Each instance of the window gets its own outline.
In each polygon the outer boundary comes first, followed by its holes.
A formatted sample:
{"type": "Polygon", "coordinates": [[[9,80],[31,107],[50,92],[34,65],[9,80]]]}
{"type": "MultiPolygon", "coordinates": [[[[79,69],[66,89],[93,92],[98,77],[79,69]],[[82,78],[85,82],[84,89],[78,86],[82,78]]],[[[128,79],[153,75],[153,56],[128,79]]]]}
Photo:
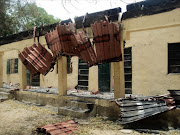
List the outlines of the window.
{"type": "Polygon", "coordinates": [[[180,43],[171,43],[169,44],[168,45],[168,73],[180,73],[180,43]]]}
{"type": "Polygon", "coordinates": [[[14,58],[16,59],[8,59],[7,62],[7,74],[19,73],[18,72],[18,58],[14,58]]]}
{"type": "MultiPolygon", "coordinates": [[[[73,73],[72,72],[72,68],[71,61],[71,57],[69,56],[67,56],[67,74],[73,73]]],[[[58,62],[57,64],[57,74],[58,72],[58,62]]]]}
{"type": "Polygon", "coordinates": [[[81,59],[79,59],[78,70],[79,71],[78,74],[78,83],[77,88],[83,90],[88,90],[88,85],[89,81],[88,83],[89,73],[89,69],[88,64],[81,59]]]}
{"type": "Polygon", "coordinates": [[[131,48],[124,48],[124,66],[125,80],[125,94],[132,94],[132,53],[131,48]]]}

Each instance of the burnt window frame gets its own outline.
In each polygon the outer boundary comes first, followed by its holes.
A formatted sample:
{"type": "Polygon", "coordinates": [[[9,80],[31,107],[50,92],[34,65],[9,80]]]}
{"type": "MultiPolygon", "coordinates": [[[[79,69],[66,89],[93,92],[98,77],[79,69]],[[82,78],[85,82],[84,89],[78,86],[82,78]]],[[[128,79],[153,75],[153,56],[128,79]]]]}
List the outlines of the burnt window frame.
{"type": "Polygon", "coordinates": [[[180,76],[180,42],[176,42],[178,43],[168,43],[168,74],[179,74],[180,76]],[[178,68],[174,70],[173,68],[178,68]]]}

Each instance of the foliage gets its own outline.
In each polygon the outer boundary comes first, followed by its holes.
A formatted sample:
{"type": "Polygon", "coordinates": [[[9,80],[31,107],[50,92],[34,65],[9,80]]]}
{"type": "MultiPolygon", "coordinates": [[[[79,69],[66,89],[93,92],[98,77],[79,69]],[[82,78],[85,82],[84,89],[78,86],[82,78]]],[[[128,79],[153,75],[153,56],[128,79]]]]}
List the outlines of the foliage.
{"type": "Polygon", "coordinates": [[[0,0],[0,9],[1,7],[0,14],[0,36],[5,36],[30,29],[31,29],[35,26],[38,27],[43,25],[52,24],[60,21],[60,19],[57,19],[50,15],[42,8],[37,6],[35,2],[26,0],[21,1],[19,0],[0,0]]]}
{"type": "Polygon", "coordinates": [[[0,36],[3,35],[8,35],[12,33],[13,33],[13,31],[10,25],[11,24],[10,17],[6,12],[9,6],[10,2],[9,0],[0,0],[0,36]]]}

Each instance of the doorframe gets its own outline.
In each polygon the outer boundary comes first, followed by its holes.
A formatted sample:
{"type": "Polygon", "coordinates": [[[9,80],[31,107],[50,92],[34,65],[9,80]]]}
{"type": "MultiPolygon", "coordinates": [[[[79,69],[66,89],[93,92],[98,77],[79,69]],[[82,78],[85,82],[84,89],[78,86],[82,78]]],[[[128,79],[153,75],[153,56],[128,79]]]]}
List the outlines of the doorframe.
{"type": "Polygon", "coordinates": [[[105,64],[109,64],[109,91],[100,91],[99,87],[100,89],[99,85],[100,87],[99,82],[99,64],[98,67],[98,90],[101,92],[112,92],[112,86],[111,81],[112,83],[111,78],[111,63],[103,63],[105,64]]]}

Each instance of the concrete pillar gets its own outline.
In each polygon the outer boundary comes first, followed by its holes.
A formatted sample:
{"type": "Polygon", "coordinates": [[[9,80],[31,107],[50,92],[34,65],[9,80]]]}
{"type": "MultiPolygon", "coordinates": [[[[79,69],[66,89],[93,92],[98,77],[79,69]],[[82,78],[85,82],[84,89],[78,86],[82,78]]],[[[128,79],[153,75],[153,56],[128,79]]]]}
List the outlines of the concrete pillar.
{"type": "Polygon", "coordinates": [[[117,62],[115,63],[114,64],[114,97],[115,99],[120,98],[124,98],[125,96],[125,88],[124,84],[125,86],[124,77],[124,66],[123,62],[117,62]]]}
{"type": "MultiPolygon", "coordinates": [[[[114,99],[120,98],[124,98],[125,96],[125,85],[124,70],[124,51],[123,42],[123,38],[121,35],[121,43],[122,57],[122,61],[120,62],[115,62],[114,65],[114,99]]],[[[123,33],[122,31],[121,33],[123,33]]]]}
{"type": "Polygon", "coordinates": [[[110,91],[111,93],[113,88],[114,90],[114,63],[110,63],[110,91]]]}
{"type": "Polygon", "coordinates": [[[88,82],[89,80],[88,85],[89,90],[98,91],[98,86],[99,88],[98,83],[98,66],[93,66],[89,68],[89,75],[88,82]]]}
{"type": "Polygon", "coordinates": [[[2,87],[3,79],[3,52],[0,52],[0,87],[2,87]]]}
{"type": "Polygon", "coordinates": [[[18,72],[20,80],[20,89],[25,89],[27,85],[27,81],[26,68],[23,63],[19,60],[18,64],[19,62],[18,68],[18,72]]]}
{"type": "Polygon", "coordinates": [[[67,95],[67,58],[65,56],[61,56],[60,58],[59,56],[58,63],[58,92],[59,96],[62,96],[67,95]]]}

